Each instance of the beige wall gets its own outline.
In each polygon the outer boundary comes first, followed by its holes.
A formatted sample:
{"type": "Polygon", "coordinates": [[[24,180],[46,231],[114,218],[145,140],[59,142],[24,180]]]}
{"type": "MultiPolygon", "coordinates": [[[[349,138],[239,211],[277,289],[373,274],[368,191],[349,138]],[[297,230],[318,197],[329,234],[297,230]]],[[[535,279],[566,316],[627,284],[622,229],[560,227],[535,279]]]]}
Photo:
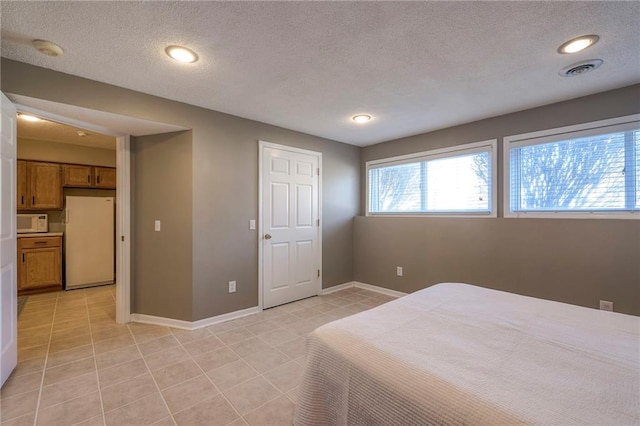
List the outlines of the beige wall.
{"type": "Polygon", "coordinates": [[[133,312],[190,321],[193,313],[192,294],[192,188],[192,136],[190,131],[185,131],[132,138],[132,149],[136,172],[132,184],[136,189],[133,200],[133,251],[137,254],[132,270],[135,285],[133,291],[133,312]],[[161,220],[161,232],[154,231],[154,220],[161,220]]]}
{"type": "MultiPolygon", "coordinates": [[[[616,311],[640,315],[640,220],[589,219],[569,220],[564,219],[394,218],[359,217],[355,219],[354,274],[355,280],[396,290],[410,292],[444,281],[462,281],[522,294],[587,306],[597,307],[600,299],[614,301],[616,311]],[[404,266],[404,277],[395,276],[396,266],[404,266]]],[[[361,172],[364,180],[364,165],[366,161],[495,138],[499,139],[498,185],[499,215],[502,215],[502,137],[510,135],[640,113],[640,84],[629,87],[411,137],[367,147],[362,150],[361,172]]],[[[365,191],[363,191],[362,206],[364,212],[365,191]]]]}
{"type": "MultiPolygon", "coordinates": [[[[258,219],[258,139],[323,152],[323,287],[331,286],[353,280],[353,218],[359,212],[360,182],[360,148],[333,141],[137,92],[9,60],[2,58],[1,89],[6,92],[191,128],[192,147],[192,231],[181,230],[180,241],[192,240],[192,250],[175,251],[176,263],[192,263],[192,276],[176,281],[173,277],[159,276],[153,289],[142,286],[134,295],[136,309],[155,304],[157,292],[166,288],[192,295],[192,321],[255,306],[258,300],[258,233],[248,230],[248,219],[258,219]],[[237,280],[237,293],[228,294],[227,289],[229,280],[237,280]]],[[[164,239],[155,241],[144,235],[134,235],[134,258],[137,266],[141,266],[142,247],[150,246],[153,251],[174,253],[173,242],[164,239]]],[[[161,214],[180,216],[184,208],[171,201],[172,193],[166,193],[167,202],[162,206],[161,214]]],[[[135,210],[148,208],[145,193],[141,188],[134,188],[135,210]]],[[[144,175],[146,166],[137,160],[139,152],[135,152],[135,173],[144,175]]],[[[135,227],[153,227],[146,216],[135,222],[135,227]]],[[[169,317],[178,315],[163,309],[155,314],[169,317]]],[[[180,309],[179,317],[188,312],[180,309]]],[[[145,270],[153,266],[146,264],[145,270]]]]}
{"type": "MultiPolygon", "coordinates": [[[[18,137],[17,150],[17,156],[19,159],[81,164],[110,167],[116,167],[116,151],[112,150],[69,144],[23,138],[18,137]]],[[[64,188],[64,195],[93,196],[115,197],[115,190],[94,189],[64,188]]],[[[64,216],[62,211],[48,211],[49,219],[49,230],[52,232],[64,232],[64,216]]]]}
{"type": "Polygon", "coordinates": [[[73,163],[99,166],[112,167],[116,167],[116,151],[85,146],[22,138],[18,138],[17,151],[17,157],[21,159],[47,161],[66,163],[73,163]]]}

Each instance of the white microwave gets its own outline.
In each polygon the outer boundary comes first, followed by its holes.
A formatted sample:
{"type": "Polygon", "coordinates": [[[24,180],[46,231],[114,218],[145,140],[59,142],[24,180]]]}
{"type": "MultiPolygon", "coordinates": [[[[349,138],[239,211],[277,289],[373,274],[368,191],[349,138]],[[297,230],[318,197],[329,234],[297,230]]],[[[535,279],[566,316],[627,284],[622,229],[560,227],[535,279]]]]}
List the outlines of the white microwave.
{"type": "Polygon", "coordinates": [[[44,233],[48,232],[48,214],[37,213],[35,214],[17,214],[17,233],[44,233]]]}

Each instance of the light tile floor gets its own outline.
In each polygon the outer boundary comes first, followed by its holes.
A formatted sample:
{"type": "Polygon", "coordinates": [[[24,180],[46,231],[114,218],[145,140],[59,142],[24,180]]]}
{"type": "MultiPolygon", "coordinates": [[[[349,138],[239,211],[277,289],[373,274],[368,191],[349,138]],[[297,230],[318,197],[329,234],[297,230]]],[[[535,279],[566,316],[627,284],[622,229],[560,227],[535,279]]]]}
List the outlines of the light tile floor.
{"type": "Polygon", "coordinates": [[[390,301],[390,297],[355,288],[307,299],[267,310],[260,313],[193,331],[135,323],[120,325],[115,323],[115,286],[94,288],[30,296],[18,320],[19,356],[18,366],[0,392],[0,420],[2,426],[29,425],[233,425],[291,425],[298,387],[305,361],[306,335],[318,326],[390,301]]]}

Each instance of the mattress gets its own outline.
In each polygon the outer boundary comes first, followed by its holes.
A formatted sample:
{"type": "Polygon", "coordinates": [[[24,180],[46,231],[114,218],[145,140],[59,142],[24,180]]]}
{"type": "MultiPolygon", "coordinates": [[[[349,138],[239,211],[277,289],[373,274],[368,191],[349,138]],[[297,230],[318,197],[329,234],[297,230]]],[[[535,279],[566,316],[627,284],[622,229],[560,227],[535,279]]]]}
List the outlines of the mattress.
{"type": "Polygon", "coordinates": [[[433,286],[356,315],[322,326],[309,335],[307,346],[307,363],[300,388],[294,421],[294,425],[505,425],[528,424],[553,425],[640,425],[640,318],[512,294],[459,283],[445,283],[433,286]]]}

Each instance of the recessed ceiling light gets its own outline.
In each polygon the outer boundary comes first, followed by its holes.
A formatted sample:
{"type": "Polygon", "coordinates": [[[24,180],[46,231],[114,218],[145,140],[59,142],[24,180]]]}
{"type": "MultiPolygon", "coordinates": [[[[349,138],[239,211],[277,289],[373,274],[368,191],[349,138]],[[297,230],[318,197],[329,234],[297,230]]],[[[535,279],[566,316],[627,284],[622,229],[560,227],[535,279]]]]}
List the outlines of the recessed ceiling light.
{"type": "Polygon", "coordinates": [[[26,121],[33,122],[37,122],[43,120],[38,117],[32,115],[24,114],[19,114],[19,117],[24,120],[26,121]]]}
{"type": "Polygon", "coordinates": [[[83,131],[78,130],[77,133],[78,136],[81,137],[85,137],[89,134],[83,131]]]}
{"type": "Polygon", "coordinates": [[[60,46],[52,42],[44,40],[37,39],[32,41],[33,46],[41,53],[46,54],[44,55],[55,57],[63,55],[64,51],[60,46]]]}
{"type": "Polygon", "coordinates": [[[579,52],[596,43],[599,39],[599,35],[584,35],[586,36],[581,36],[568,41],[563,44],[558,48],[558,52],[563,54],[567,54],[579,52]]]}
{"type": "Polygon", "coordinates": [[[373,118],[369,115],[365,114],[357,114],[352,117],[352,120],[356,122],[357,123],[361,123],[359,124],[365,123],[371,120],[373,118]]]}
{"type": "Polygon", "coordinates": [[[169,46],[165,49],[166,54],[176,61],[183,63],[194,63],[199,59],[198,55],[194,51],[184,47],[180,46],[173,45],[169,46]]]}

